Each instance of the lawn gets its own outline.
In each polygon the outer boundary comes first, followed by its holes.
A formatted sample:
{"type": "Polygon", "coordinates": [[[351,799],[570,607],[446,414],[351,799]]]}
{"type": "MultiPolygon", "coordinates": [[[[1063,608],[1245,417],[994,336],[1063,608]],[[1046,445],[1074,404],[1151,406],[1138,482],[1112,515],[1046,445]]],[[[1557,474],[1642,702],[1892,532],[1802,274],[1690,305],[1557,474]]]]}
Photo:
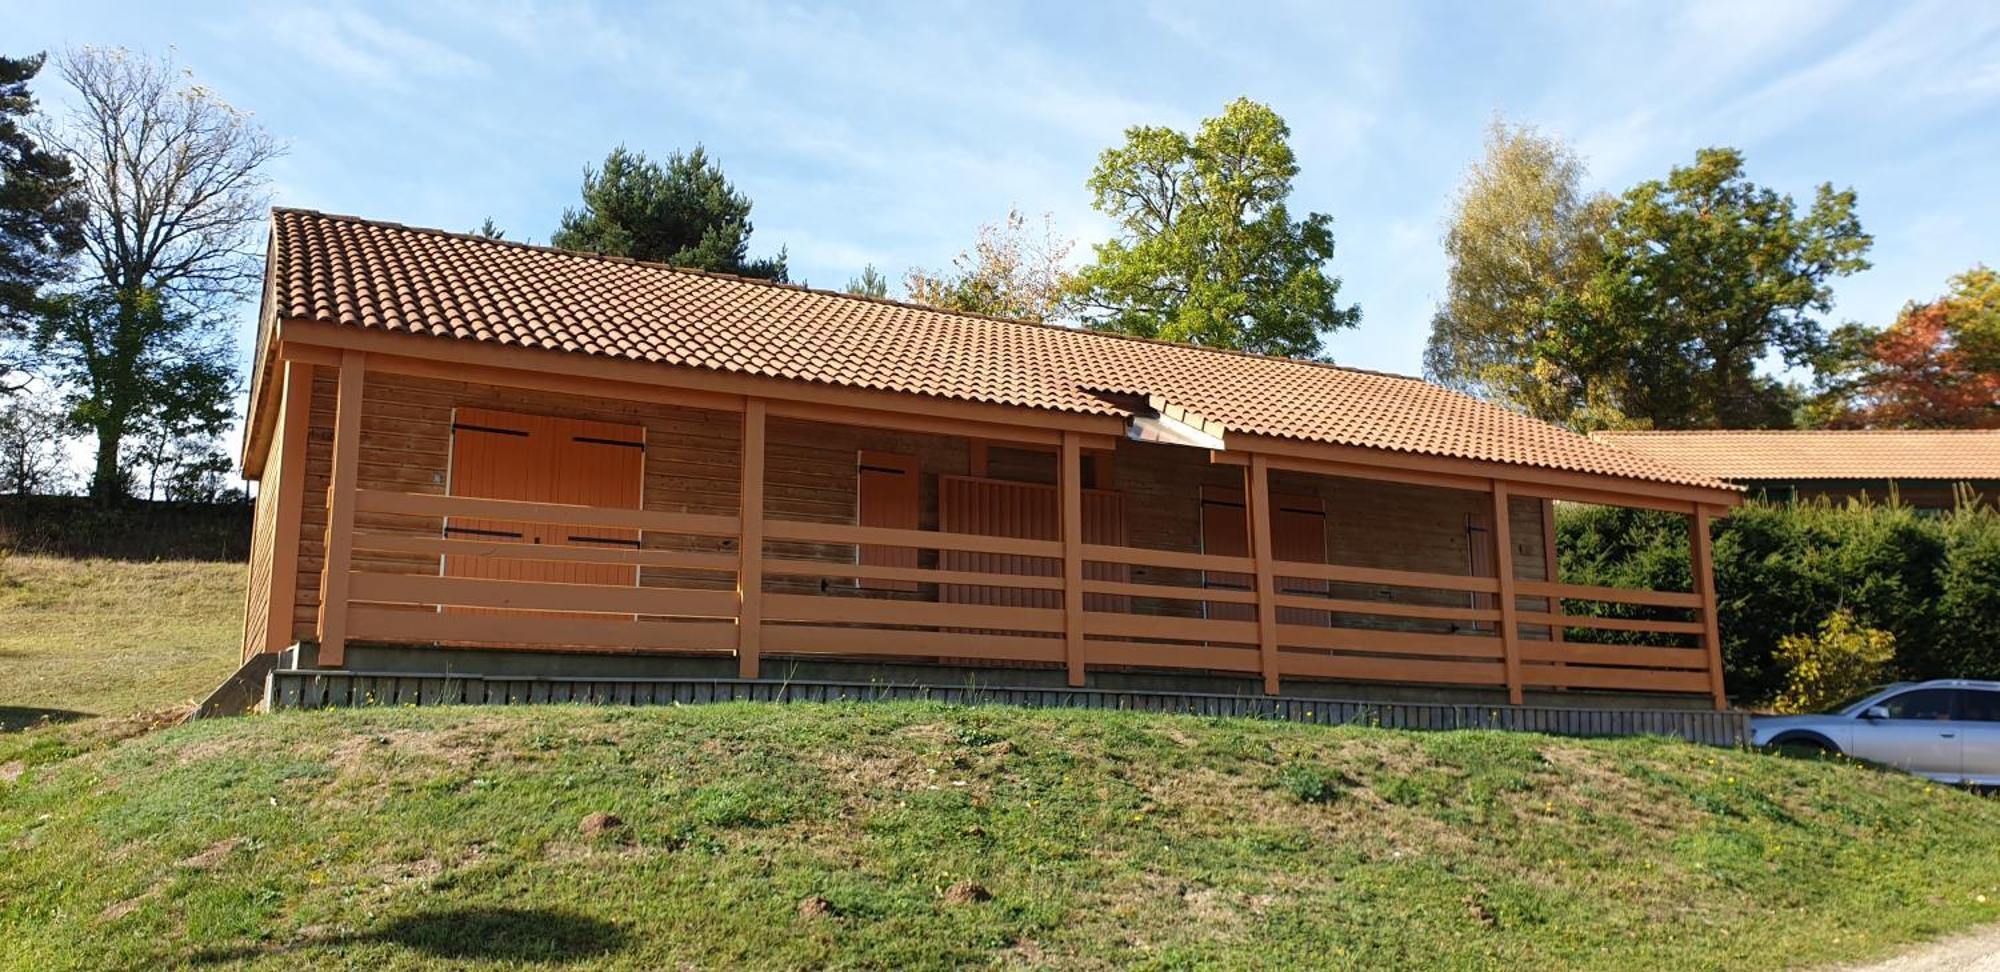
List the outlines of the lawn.
{"type": "Polygon", "coordinates": [[[389,710],[281,714],[195,723],[74,752],[37,747],[26,733],[0,739],[20,778],[0,793],[0,966],[13,968],[306,967],[428,968],[445,961],[491,967],[944,968],[968,965],[1183,968],[1795,968],[1894,951],[1897,944],[2000,918],[2000,801],[1839,762],[1793,760],[1654,739],[1574,740],[1506,733],[1417,733],[1124,713],[885,704],[733,706],[389,710]],[[602,812],[622,822],[587,827],[602,812]]]}
{"type": "Polygon", "coordinates": [[[95,716],[130,716],[200,699],[227,677],[238,664],[245,568],[241,563],[187,562],[139,563],[0,554],[0,730],[12,730],[44,719],[63,721],[95,716]]]}
{"type": "Polygon", "coordinates": [[[170,727],[150,716],[207,691],[234,666],[242,565],[13,558],[0,581],[0,702],[11,720],[66,713],[75,720],[0,734],[0,969],[347,966],[351,967],[780,968],[1112,967],[1795,968],[1892,952],[1901,944],[2000,918],[2000,802],[1843,762],[1786,759],[1654,739],[1576,740],[1501,733],[1413,733],[1126,713],[888,705],[388,710],[277,714],[170,727]]]}

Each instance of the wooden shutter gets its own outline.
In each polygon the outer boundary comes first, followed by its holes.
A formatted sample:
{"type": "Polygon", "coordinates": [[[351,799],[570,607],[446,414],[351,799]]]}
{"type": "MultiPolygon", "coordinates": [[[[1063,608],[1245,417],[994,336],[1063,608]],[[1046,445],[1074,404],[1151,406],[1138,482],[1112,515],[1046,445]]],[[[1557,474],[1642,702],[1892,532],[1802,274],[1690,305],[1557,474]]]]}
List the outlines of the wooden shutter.
{"type": "MultiPolygon", "coordinates": [[[[644,428],[584,420],[515,414],[498,410],[466,407],[455,410],[449,485],[450,495],[632,509],[641,508],[643,490],[644,428]]],[[[441,567],[444,576],[626,586],[638,584],[638,569],[634,566],[525,560],[488,556],[448,556],[441,567]]],[[[453,516],[445,524],[446,536],[526,544],[639,546],[639,531],[453,516]]],[[[574,617],[577,612],[522,612],[503,609],[447,608],[447,613],[574,617]]]]}
{"type": "MultiPolygon", "coordinates": [[[[1490,518],[1484,513],[1473,513],[1466,516],[1466,533],[1468,544],[1468,574],[1477,577],[1497,577],[1494,559],[1494,540],[1490,518]]],[[[1498,604],[1495,595],[1475,592],[1469,595],[1470,606],[1477,609],[1492,609],[1498,604]]],[[[1476,623],[1473,630],[1486,630],[1487,626],[1483,623],[1476,623]]]]}
{"type": "MultiPolygon", "coordinates": [[[[859,526],[917,530],[920,522],[920,476],[917,458],[910,456],[864,450],[858,453],[856,522],[859,526]]],[[[915,548],[877,545],[859,545],[857,549],[857,563],[870,566],[918,567],[918,552],[915,548]]],[[[861,586],[882,590],[916,591],[918,583],[906,581],[869,581],[861,586]]]]}
{"type": "MultiPolygon", "coordinates": [[[[1272,495],[1273,560],[1322,564],[1327,562],[1326,528],[1324,502],[1313,496],[1272,495]]],[[[1227,487],[1203,487],[1201,512],[1202,552],[1214,555],[1244,557],[1251,555],[1247,510],[1241,490],[1227,487]]],[[[1254,589],[1254,576],[1245,573],[1209,571],[1203,575],[1203,587],[1245,591],[1254,589]]],[[[1250,604],[1211,602],[1207,604],[1207,617],[1225,620],[1256,620],[1256,607],[1250,604]]],[[[1332,622],[1328,612],[1286,607],[1278,609],[1279,623],[1327,626],[1332,622]]],[[[1322,581],[1295,579],[1280,583],[1279,594],[1327,594],[1329,585],[1322,581]]]]}

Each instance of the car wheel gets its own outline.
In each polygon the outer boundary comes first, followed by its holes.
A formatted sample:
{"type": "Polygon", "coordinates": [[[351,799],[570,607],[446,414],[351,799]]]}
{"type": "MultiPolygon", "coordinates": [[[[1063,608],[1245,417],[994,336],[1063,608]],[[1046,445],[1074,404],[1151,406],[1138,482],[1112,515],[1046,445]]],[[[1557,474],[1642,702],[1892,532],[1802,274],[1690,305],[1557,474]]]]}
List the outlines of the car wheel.
{"type": "Polygon", "coordinates": [[[1822,757],[1836,754],[1840,751],[1827,740],[1817,735],[1798,734],[1779,737],[1766,746],[1766,750],[1782,755],[1801,758],[1808,757],[1822,757]]]}

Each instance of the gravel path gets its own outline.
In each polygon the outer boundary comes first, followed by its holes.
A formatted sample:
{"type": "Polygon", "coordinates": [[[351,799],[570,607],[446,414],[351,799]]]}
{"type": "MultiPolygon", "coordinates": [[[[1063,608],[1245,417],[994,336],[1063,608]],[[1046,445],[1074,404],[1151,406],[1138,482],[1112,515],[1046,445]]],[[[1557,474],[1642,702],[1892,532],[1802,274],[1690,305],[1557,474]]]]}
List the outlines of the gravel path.
{"type": "Polygon", "coordinates": [[[1898,957],[1875,964],[1838,967],[1846,972],[2000,972],[2000,926],[1993,926],[1976,932],[1944,940],[1898,957]]]}

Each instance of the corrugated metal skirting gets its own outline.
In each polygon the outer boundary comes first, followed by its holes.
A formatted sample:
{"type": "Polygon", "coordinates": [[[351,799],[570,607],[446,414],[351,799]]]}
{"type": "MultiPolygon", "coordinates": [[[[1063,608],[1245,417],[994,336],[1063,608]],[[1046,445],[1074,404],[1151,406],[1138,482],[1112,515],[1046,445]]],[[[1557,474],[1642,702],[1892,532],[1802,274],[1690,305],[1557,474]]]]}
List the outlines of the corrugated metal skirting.
{"type": "Polygon", "coordinates": [[[1386,702],[1356,702],[1277,697],[1116,690],[922,686],[815,681],[791,682],[720,679],[568,679],[532,677],[422,675],[290,669],[273,671],[267,679],[265,705],[271,710],[371,706],[499,705],[544,704],[646,705],[730,702],[932,701],[953,704],[999,704],[1035,707],[1111,709],[1210,716],[1275,719],[1326,725],[1360,725],[1400,729],[1496,729],[1578,736],[1665,735],[1718,746],[1744,745],[1749,737],[1748,714],[1734,711],[1598,709],[1386,702]]]}

